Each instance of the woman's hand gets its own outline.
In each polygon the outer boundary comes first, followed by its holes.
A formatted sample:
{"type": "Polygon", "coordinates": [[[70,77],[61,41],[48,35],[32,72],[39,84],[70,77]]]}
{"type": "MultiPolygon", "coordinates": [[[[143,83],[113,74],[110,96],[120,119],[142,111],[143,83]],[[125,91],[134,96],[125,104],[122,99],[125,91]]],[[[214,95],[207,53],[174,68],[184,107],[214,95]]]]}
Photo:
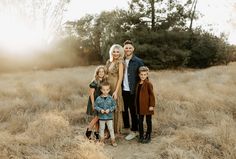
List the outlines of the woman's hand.
{"type": "Polygon", "coordinates": [[[117,92],[115,91],[112,96],[116,101],[117,99],[117,92]]]}

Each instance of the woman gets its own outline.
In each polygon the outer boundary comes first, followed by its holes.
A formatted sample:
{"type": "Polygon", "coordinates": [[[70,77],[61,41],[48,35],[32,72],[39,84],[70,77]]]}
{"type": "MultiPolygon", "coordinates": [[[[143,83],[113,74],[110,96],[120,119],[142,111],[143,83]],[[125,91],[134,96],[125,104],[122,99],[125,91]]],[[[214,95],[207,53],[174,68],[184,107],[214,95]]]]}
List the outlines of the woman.
{"type": "Polygon", "coordinates": [[[123,126],[122,123],[123,125],[122,113],[124,109],[124,104],[123,102],[121,84],[123,79],[124,63],[123,61],[124,53],[123,47],[117,44],[113,44],[109,51],[109,59],[106,64],[108,75],[107,81],[111,84],[111,93],[112,97],[116,100],[117,106],[117,107],[114,113],[114,129],[115,133],[120,134],[123,126]]]}

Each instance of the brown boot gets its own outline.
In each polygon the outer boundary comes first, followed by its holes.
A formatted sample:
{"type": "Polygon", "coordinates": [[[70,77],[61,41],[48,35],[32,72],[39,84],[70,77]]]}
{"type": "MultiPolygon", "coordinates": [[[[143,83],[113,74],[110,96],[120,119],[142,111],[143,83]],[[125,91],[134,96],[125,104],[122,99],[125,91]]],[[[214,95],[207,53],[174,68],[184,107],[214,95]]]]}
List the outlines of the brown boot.
{"type": "Polygon", "coordinates": [[[113,147],[117,147],[117,143],[116,143],[115,139],[111,139],[111,143],[113,147]]]}

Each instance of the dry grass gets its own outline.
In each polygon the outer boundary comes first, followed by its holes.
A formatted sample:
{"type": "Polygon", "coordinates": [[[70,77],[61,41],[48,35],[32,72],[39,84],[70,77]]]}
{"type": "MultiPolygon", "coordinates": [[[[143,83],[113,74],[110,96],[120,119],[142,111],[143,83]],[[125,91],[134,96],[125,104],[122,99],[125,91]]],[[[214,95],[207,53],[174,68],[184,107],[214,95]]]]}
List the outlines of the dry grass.
{"type": "MultiPolygon", "coordinates": [[[[9,74],[5,73],[0,75],[0,84],[1,88],[0,95],[0,158],[9,158],[50,159],[63,158],[67,159],[96,158],[119,158],[119,153],[127,153],[131,159],[132,152],[119,152],[119,148],[115,154],[109,154],[98,144],[90,142],[84,139],[83,135],[85,128],[85,107],[88,98],[87,96],[88,84],[92,78],[95,66],[60,69],[49,71],[34,71],[22,73],[9,74]]],[[[199,159],[212,158],[220,158],[232,159],[236,158],[236,63],[232,63],[227,66],[218,66],[203,70],[165,71],[151,72],[150,78],[155,87],[157,102],[156,113],[153,119],[153,123],[154,131],[153,136],[154,140],[149,146],[149,158],[199,159]]],[[[109,145],[106,149],[114,151],[109,145]]],[[[122,143],[118,147],[122,147],[122,143]]]]}

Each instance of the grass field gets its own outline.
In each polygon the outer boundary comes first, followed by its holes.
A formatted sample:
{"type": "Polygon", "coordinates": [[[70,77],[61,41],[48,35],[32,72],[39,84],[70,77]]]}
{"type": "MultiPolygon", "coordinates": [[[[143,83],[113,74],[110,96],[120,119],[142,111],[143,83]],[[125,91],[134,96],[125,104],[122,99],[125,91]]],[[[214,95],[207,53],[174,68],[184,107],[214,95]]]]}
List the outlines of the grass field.
{"type": "Polygon", "coordinates": [[[149,76],[155,88],[157,103],[153,120],[153,139],[151,143],[147,145],[141,145],[134,141],[127,143],[127,141],[118,141],[118,147],[114,148],[108,145],[104,147],[97,143],[90,142],[84,138],[84,134],[86,123],[85,109],[88,97],[88,84],[91,80],[96,66],[70,68],[64,69],[57,69],[49,71],[36,71],[13,73],[4,73],[0,74],[0,84],[1,88],[0,95],[0,158],[24,159],[54,159],[109,158],[145,158],[196,159],[215,158],[236,159],[236,153],[236,63],[232,63],[227,66],[217,66],[202,70],[184,70],[152,71],[149,76]],[[130,149],[129,146],[138,148],[130,149]]]}

